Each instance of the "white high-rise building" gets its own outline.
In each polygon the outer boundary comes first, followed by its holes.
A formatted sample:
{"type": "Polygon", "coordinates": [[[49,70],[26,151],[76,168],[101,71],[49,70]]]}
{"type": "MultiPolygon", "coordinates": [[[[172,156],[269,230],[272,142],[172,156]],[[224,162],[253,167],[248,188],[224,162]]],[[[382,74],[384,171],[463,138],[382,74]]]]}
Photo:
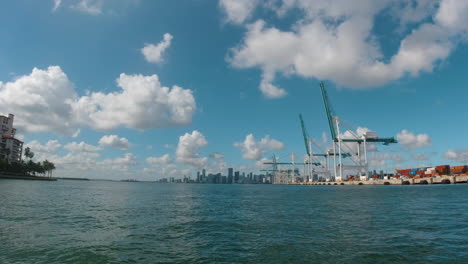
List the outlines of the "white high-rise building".
{"type": "Polygon", "coordinates": [[[21,162],[23,142],[15,138],[16,130],[13,126],[14,116],[13,114],[9,114],[8,117],[0,115],[0,159],[7,160],[11,162],[21,162]]]}

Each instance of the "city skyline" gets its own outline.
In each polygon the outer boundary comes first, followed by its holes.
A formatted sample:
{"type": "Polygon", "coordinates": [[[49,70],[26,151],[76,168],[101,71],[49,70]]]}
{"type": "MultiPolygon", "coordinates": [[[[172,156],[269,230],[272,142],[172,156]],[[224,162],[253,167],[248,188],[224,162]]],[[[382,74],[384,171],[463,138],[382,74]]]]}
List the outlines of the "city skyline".
{"type": "Polygon", "coordinates": [[[261,165],[275,154],[280,161],[290,162],[292,152],[297,162],[302,162],[305,152],[298,115],[302,113],[308,132],[321,148],[313,147],[315,154],[331,147],[331,140],[318,82],[324,81],[334,110],[343,121],[343,134],[350,130],[358,134],[371,130],[384,137],[394,137],[400,142],[392,146],[378,146],[369,153],[371,169],[391,171],[395,168],[464,164],[468,162],[468,145],[462,140],[467,126],[462,120],[466,114],[462,99],[468,97],[468,78],[464,72],[468,65],[468,22],[465,17],[468,5],[460,1],[361,1],[354,5],[330,5],[325,1],[256,1],[234,0],[169,2],[165,1],[102,1],[79,0],[67,1],[52,0],[40,2],[18,1],[6,3],[1,11],[0,31],[4,37],[0,45],[0,115],[14,114],[17,138],[35,153],[35,159],[53,161],[57,166],[56,175],[60,177],[76,177],[144,180],[186,176],[196,177],[196,172],[205,167],[208,173],[232,170],[258,172],[271,167],[261,165]]]}

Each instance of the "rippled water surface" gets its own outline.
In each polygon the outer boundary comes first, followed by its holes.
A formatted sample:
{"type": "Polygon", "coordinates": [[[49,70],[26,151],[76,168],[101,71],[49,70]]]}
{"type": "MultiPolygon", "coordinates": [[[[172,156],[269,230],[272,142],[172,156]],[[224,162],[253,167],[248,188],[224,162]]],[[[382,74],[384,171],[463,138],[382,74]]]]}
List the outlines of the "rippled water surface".
{"type": "Polygon", "coordinates": [[[0,263],[234,263],[468,263],[468,184],[427,186],[312,186],[168,184],[84,181],[37,182],[14,180],[0,180],[0,263]]]}

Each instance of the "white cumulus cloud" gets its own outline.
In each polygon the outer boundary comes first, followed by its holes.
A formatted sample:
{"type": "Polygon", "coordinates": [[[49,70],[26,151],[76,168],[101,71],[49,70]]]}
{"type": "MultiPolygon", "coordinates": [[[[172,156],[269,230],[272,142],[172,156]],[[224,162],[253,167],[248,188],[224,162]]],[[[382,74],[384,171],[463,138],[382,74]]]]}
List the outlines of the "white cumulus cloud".
{"type": "Polygon", "coordinates": [[[257,0],[219,0],[219,4],[223,11],[225,12],[227,21],[237,24],[241,24],[251,16],[257,5],[259,1],[257,0]]]}
{"type": "Polygon", "coordinates": [[[412,149],[421,148],[431,145],[431,140],[428,134],[418,134],[416,135],[404,129],[399,133],[397,135],[397,139],[401,145],[412,149]]]}
{"type": "MultiPolygon", "coordinates": [[[[371,130],[365,127],[358,127],[355,131],[347,130],[340,136],[344,139],[360,139],[369,132],[373,132],[371,130]]],[[[359,145],[359,151],[363,151],[363,144],[362,146],[355,143],[345,142],[347,143],[342,143],[342,148],[352,153],[357,152],[359,145]]],[[[368,153],[369,152],[376,152],[377,150],[377,146],[375,143],[369,142],[370,143],[366,143],[368,153]]]]}
{"type": "Polygon", "coordinates": [[[170,154],[164,154],[163,156],[159,157],[148,157],[146,160],[147,163],[151,165],[157,165],[166,164],[170,164],[172,161],[169,155],[170,154]]]}
{"type": "Polygon", "coordinates": [[[206,157],[202,157],[199,152],[199,148],[206,146],[208,143],[206,139],[203,134],[195,130],[191,134],[187,133],[179,137],[179,142],[176,151],[176,158],[177,162],[178,162],[198,168],[202,168],[207,164],[208,158],[206,157]]]}
{"type": "Polygon", "coordinates": [[[77,96],[75,92],[74,87],[60,67],[56,66],[51,66],[44,70],[33,68],[31,75],[20,76],[12,82],[4,83],[0,82],[0,112],[15,114],[15,125],[21,133],[30,132],[38,132],[53,131],[62,134],[72,135],[76,129],[76,125],[73,121],[72,116],[72,105],[77,96]]]}
{"type": "Polygon", "coordinates": [[[184,89],[178,86],[174,86],[170,88],[162,86],[157,75],[146,76],[140,75],[131,75],[121,74],[117,81],[117,85],[123,90],[107,94],[100,92],[94,92],[86,96],[79,98],[73,105],[75,117],[81,124],[87,124],[92,128],[99,130],[108,130],[123,126],[140,130],[144,129],[183,125],[189,124],[196,108],[196,104],[191,90],[184,89]]]}
{"type": "Polygon", "coordinates": [[[37,153],[37,152],[54,154],[55,153],[60,149],[62,145],[60,144],[58,140],[49,140],[47,143],[43,144],[42,144],[36,140],[34,140],[24,145],[24,148],[29,147],[33,153],[34,152],[37,153]]]}
{"type": "Polygon", "coordinates": [[[120,138],[119,136],[115,135],[105,135],[98,142],[100,146],[105,147],[112,147],[120,149],[125,150],[130,148],[130,144],[128,140],[129,139],[123,138],[125,137],[120,138]]]}
{"type": "Polygon", "coordinates": [[[131,153],[126,153],[122,156],[124,157],[120,157],[113,159],[108,159],[104,160],[98,163],[100,164],[98,165],[108,167],[113,170],[122,171],[127,171],[132,167],[133,167],[137,164],[137,160],[135,155],[131,153]]]}
{"type": "Polygon", "coordinates": [[[286,92],[274,84],[275,76],[281,74],[288,76],[292,75],[323,80],[330,80],[341,86],[349,88],[366,88],[380,86],[408,75],[417,76],[423,72],[432,72],[437,65],[451,54],[458,43],[467,37],[468,22],[465,15],[468,11],[467,1],[441,0],[439,9],[435,3],[422,3],[425,1],[387,0],[380,1],[362,0],[355,1],[333,0],[317,0],[313,1],[303,0],[269,0],[261,6],[274,11],[281,17],[290,10],[299,10],[300,18],[289,28],[279,28],[261,19],[246,26],[247,31],[241,43],[231,50],[229,61],[236,68],[259,68],[264,72],[259,87],[267,98],[278,98],[284,96],[286,92]],[[401,36],[399,47],[393,55],[385,57],[374,31],[376,17],[383,12],[387,12],[391,6],[398,6],[401,12],[391,12],[398,17],[401,23],[416,23],[416,27],[409,34],[401,36]],[[407,16],[413,13],[412,20],[407,16]],[[432,21],[425,18],[435,17],[432,21]]]}
{"type": "Polygon", "coordinates": [[[58,134],[71,136],[76,135],[81,127],[87,127],[97,130],[110,130],[119,127],[126,127],[140,130],[185,125],[189,124],[196,109],[196,102],[191,90],[175,86],[171,88],[162,85],[157,75],[146,76],[121,74],[117,81],[120,90],[108,93],[98,92],[91,92],[84,96],[79,97],[75,91],[74,86],[59,66],[51,66],[44,70],[34,68],[31,74],[18,77],[12,82],[0,83],[0,113],[15,113],[15,125],[20,133],[35,132],[53,132],[58,134]]]}
{"type": "Polygon", "coordinates": [[[467,164],[468,162],[468,149],[460,149],[456,150],[448,150],[444,155],[445,158],[451,160],[456,161],[460,163],[467,164]]]}
{"type": "Polygon", "coordinates": [[[101,148],[100,147],[88,144],[82,141],[78,143],[76,142],[72,142],[68,143],[63,147],[66,149],[70,151],[71,152],[96,152],[101,150],[101,148]]]}
{"type": "Polygon", "coordinates": [[[263,137],[260,141],[256,141],[255,137],[251,134],[248,134],[243,142],[237,142],[233,145],[238,148],[242,151],[242,157],[245,159],[256,160],[260,160],[264,154],[265,154],[269,151],[280,150],[284,148],[284,144],[276,139],[271,139],[269,135],[263,137]]]}
{"type": "Polygon", "coordinates": [[[147,61],[151,63],[161,63],[163,60],[163,56],[166,50],[171,44],[173,37],[171,34],[167,33],[163,35],[163,39],[160,43],[156,44],[145,44],[145,45],[141,50],[142,53],[147,61]]]}

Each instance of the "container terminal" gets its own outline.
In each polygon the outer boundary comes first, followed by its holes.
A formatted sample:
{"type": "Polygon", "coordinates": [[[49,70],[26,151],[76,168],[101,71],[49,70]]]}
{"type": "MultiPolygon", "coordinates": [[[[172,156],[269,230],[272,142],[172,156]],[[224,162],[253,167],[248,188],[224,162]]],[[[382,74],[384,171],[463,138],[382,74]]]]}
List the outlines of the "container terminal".
{"type": "Polygon", "coordinates": [[[468,165],[457,166],[443,165],[432,167],[424,167],[405,169],[399,169],[392,173],[369,171],[369,164],[368,153],[379,144],[386,146],[399,142],[393,137],[379,137],[376,132],[366,130],[354,132],[346,126],[345,122],[336,115],[332,108],[324,83],[320,81],[320,88],[325,112],[332,141],[332,148],[325,149],[309,136],[303,117],[300,113],[299,117],[305,149],[305,157],[303,162],[295,162],[295,155],[291,154],[291,162],[281,162],[274,154],[271,160],[262,164],[271,165],[271,169],[262,170],[268,172],[272,177],[273,184],[304,184],[327,185],[359,185],[380,184],[384,185],[395,184],[441,184],[468,183],[468,165]],[[296,166],[304,166],[302,175],[296,166]],[[346,133],[340,132],[344,126],[346,133]]]}

